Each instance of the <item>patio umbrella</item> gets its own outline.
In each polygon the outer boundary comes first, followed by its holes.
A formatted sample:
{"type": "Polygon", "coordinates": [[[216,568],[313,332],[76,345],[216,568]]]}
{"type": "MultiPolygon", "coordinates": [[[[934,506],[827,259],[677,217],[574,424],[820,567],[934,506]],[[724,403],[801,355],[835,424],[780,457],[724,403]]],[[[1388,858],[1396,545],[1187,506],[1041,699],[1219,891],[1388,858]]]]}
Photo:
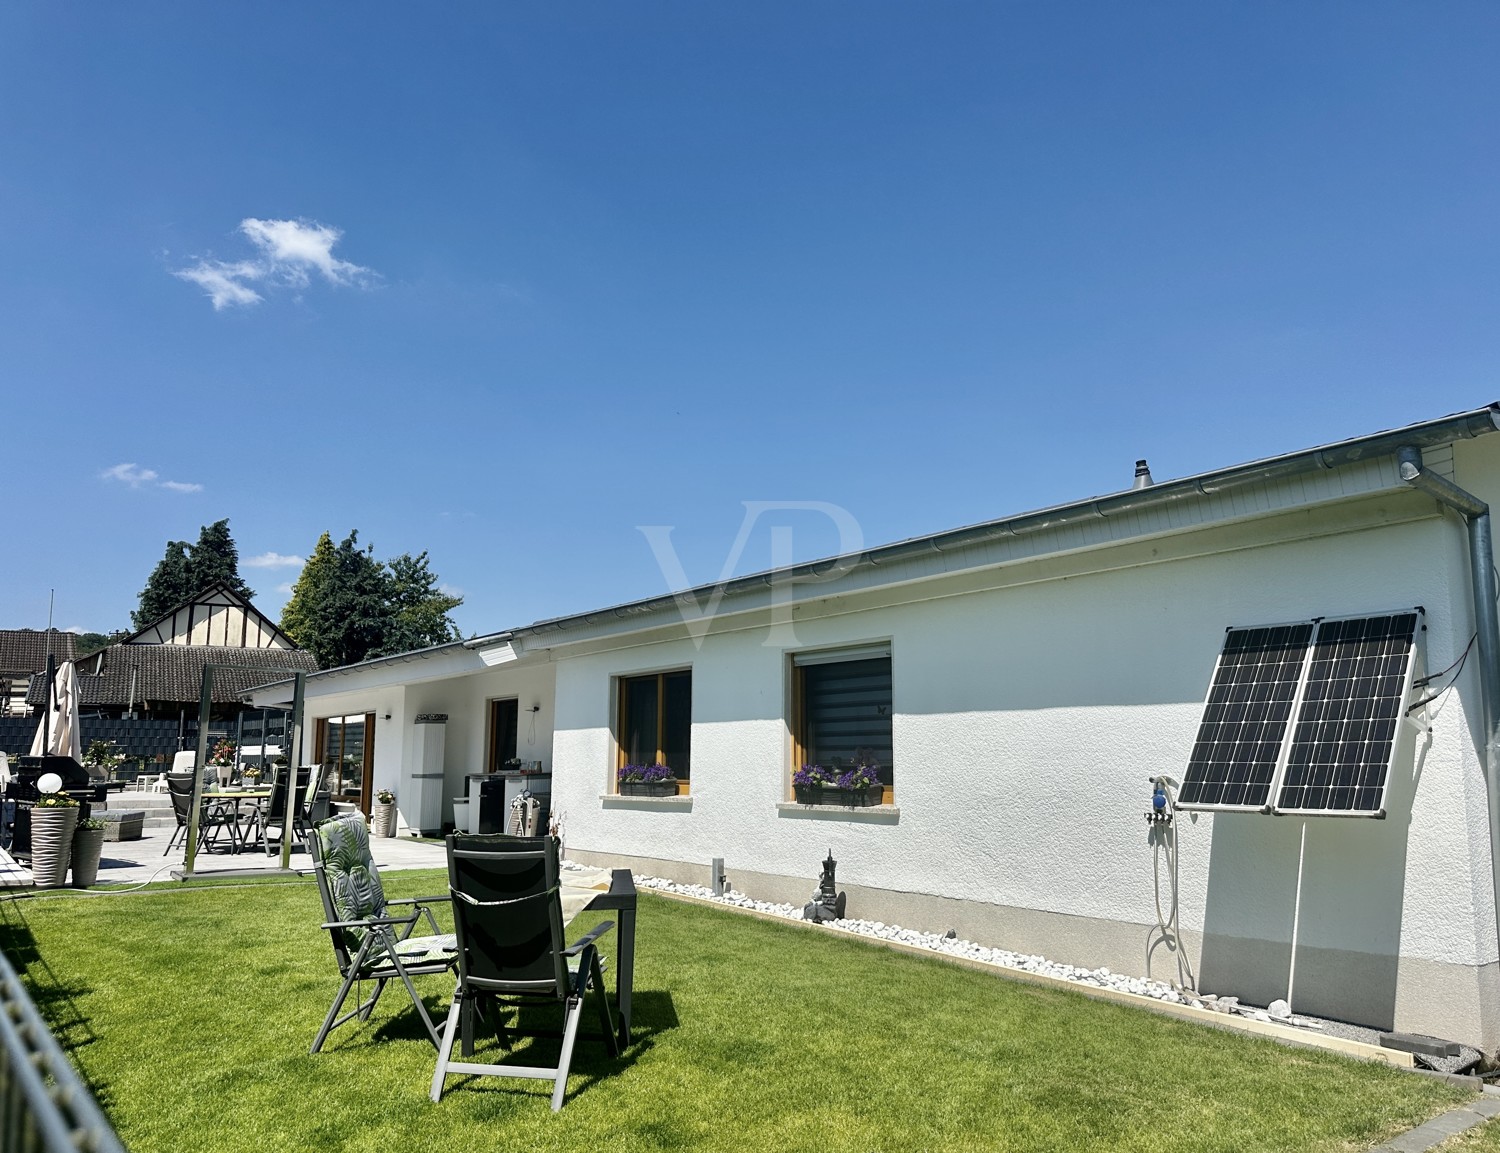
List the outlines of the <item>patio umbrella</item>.
{"type": "Polygon", "coordinates": [[[31,756],[66,756],[80,762],[82,758],[79,712],[79,686],[74,663],[68,660],[59,667],[49,687],[49,701],[30,750],[31,756]]]}

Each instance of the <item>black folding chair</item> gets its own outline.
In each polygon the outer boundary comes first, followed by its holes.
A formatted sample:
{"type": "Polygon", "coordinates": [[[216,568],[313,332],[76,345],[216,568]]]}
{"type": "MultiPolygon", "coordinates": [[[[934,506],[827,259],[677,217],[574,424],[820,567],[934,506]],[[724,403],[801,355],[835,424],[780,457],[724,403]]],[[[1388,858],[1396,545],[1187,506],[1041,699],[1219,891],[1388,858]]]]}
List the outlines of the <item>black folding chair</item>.
{"type": "Polygon", "coordinates": [[[322,928],[329,930],[342,983],[310,1051],[319,1052],[331,1030],[352,1019],[367,1020],[388,982],[402,981],[434,1046],[439,1043],[438,1032],[411,979],[415,976],[447,972],[453,965],[456,944],[452,935],[441,935],[430,906],[448,900],[446,896],[386,900],[370,850],[368,829],[363,815],[355,813],[321,822],[308,836],[325,917],[322,928]],[[356,994],[356,1007],[340,1016],[340,1012],[356,982],[372,980],[375,988],[366,1001],[356,994]],[[423,917],[433,932],[428,936],[413,935],[423,917]]]}
{"type": "MultiPolygon", "coordinates": [[[[430,1096],[439,1102],[449,1072],[552,1080],[552,1111],[561,1109],[583,1001],[592,986],[609,1055],[618,1056],[616,1035],[604,985],[597,939],[614,926],[612,921],[601,922],[571,946],[564,943],[557,840],[551,837],[523,838],[503,835],[451,834],[447,840],[449,871],[458,954],[458,984],[444,1030],[430,1096]],[[545,1034],[563,1039],[556,1067],[451,1061],[456,1034],[463,1030],[462,1056],[473,1055],[473,1012],[479,999],[520,1006],[551,1003],[563,1008],[562,1030],[545,1034]]],[[[501,1034],[526,1032],[518,1029],[499,1029],[501,1034]]]]}
{"type": "MultiPolygon", "coordinates": [[[[192,773],[180,774],[168,773],[167,784],[178,826],[169,841],[163,855],[167,855],[180,842],[185,841],[192,808],[194,778],[192,773]]],[[[199,833],[202,848],[208,850],[217,843],[220,836],[227,832],[230,838],[229,850],[234,851],[238,832],[223,807],[204,799],[200,810],[199,833]]]]}

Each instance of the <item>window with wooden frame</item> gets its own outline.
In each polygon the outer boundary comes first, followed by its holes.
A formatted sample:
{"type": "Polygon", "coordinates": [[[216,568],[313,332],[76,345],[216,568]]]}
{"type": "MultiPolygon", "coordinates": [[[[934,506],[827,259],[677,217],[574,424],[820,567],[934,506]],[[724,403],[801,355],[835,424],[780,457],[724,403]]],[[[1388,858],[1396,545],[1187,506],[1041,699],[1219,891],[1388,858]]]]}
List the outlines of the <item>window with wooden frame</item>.
{"type": "Polygon", "coordinates": [[[863,764],[874,766],[883,789],[883,803],[893,803],[894,773],[892,707],[892,660],[887,645],[862,648],[795,654],[792,659],[792,704],[793,772],[805,765],[818,765],[826,771],[841,773],[863,764]]]}
{"type": "Polygon", "coordinates": [[[490,702],[488,734],[488,771],[493,772],[503,768],[517,757],[519,712],[518,702],[516,698],[494,700],[490,702]]]}
{"type": "Polygon", "coordinates": [[[617,725],[617,769],[629,765],[650,766],[657,763],[667,766],[679,782],[679,792],[685,792],[691,769],[690,747],[692,686],[690,669],[618,678],[617,725]]]}
{"type": "Polygon", "coordinates": [[[320,762],[325,770],[323,786],[334,800],[355,804],[362,811],[369,812],[373,763],[375,716],[374,712],[318,719],[315,728],[315,740],[320,762]]]}

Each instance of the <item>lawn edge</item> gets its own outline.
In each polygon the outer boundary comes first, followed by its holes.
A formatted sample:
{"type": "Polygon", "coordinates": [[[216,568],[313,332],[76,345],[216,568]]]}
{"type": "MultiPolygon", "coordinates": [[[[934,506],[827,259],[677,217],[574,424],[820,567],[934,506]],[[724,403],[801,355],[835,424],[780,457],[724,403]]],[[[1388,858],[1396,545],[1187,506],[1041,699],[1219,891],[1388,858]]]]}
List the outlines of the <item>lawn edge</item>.
{"type": "Polygon", "coordinates": [[[829,924],[817,924],[682,893],[647,888],[641,891],[679,902],[745,915],[768,922],[838,935],[863,944],[950,963],[1010,980],[1078,994],[1223,1030],[1267,1038],[1288,1045],[1332,1052],[1362,1060],[1384,1063],[1406,1071],[1418,1072],[1412,1054],[1347,1039],[1316,1034],[1290,1026],[1264,1022],[1121,991],[1097,987],[902,942],[873,937],[829,924]]]}

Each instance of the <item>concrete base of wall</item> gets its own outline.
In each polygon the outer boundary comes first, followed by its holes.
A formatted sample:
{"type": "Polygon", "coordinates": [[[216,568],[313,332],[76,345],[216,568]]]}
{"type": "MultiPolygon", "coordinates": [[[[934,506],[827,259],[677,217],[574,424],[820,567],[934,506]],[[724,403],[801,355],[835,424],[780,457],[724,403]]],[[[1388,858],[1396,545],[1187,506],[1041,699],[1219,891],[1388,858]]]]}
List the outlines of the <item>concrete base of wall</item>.
{"type": "MultiPolygon", "coordinates": [[[[1470,966],[1299,945],[1293,1010],[1380,1029],[1426,1033],[1494,1051],[1500,1046],[1500,965],[1470,966]]],[[[958,937],[1016,952],[1042,955],[1054,961],[1177,982],[1176,958],[1158,946],[1148,964],[1147,947],[1157,936],[1156,926],[948,898],[935,895],[840,884],[848,894],[847,915],[929,932],[955,931],[958,937]]],[[[1183,933],[1184,954],[1201,992],[1237,996],[1246,1003],[1264,1005],[1287,994],[1290,954],[1288,942],[1183,933]]],[[[588,865],[630,867],[631,871],[689,884],[712,886],[708,865],[567,848],[569,858],[588,865]]],[[[731,886],[756,900],[803,905],[812,897],[818,880],[728,868],[731,886]]]]}

